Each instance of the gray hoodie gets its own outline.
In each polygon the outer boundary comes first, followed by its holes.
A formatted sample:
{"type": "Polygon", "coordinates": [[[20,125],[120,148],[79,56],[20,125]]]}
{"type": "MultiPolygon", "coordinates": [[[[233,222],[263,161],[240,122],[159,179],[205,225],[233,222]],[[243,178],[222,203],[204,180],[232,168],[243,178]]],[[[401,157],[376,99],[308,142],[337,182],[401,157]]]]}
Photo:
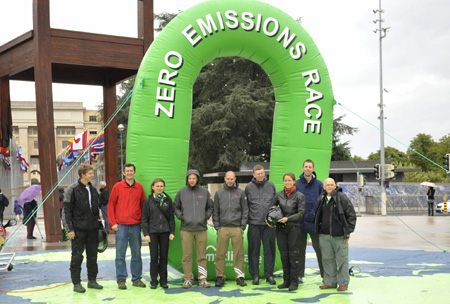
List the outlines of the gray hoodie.
{"type": "Polygon", "coordinates": [[[207,189],[200,186],[199,185],[200,176],[198,171],[194,169],[186,171],[186,186],[180,189],[177,194],[174,201],[174,210],[177,218],[181,220],[181,230],[188,231],[198,231],[207,230],[207,221],[213,213],[213,205],[210,193],[207,189]],[[196,174],[198,179],[196,185],[192,188],[187,181],[190,174],[196,174]]]}

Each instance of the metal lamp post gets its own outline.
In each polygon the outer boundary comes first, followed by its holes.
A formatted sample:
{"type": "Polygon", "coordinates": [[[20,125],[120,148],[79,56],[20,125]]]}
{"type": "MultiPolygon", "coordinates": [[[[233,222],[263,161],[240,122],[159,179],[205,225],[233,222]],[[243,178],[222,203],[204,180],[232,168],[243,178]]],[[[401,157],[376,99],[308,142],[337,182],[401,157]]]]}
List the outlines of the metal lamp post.
{"type": "Polygon", "coordinates": [[[379,32],[379,55],[380,65],[379,69],[380,73],[379,75],[380,79],[380,101],[379,105],[380,109],[380,160],[381,164],[380,169],[381,199],[381,215],[387,215],[386,205],[387,201],[386,199],[385,178],[385,161],[384,138],[384,115],[383,92],[383,81],[382,58],[382,39],[386,37],[386,31],[390,28],[383,28],[381,24],[385,21],[382,18],[382,14],[384,11],[381,6],[381,0],[379,0],[379,7],[377,10],[373,10],[374,13],[379,15],[378,19],[373,21],[374,23],[378,22],[379,28],[373,31],[376,33],[379,32]]]}
{"type": "Polygon", "coordinates": [[[125,131],[125,126],[123,124],[119,124],[118,126],[118,130],[120,133],[120,147],[121,147],[120,151],[121,159],[120,157],[121,163],[121,171],[122,181],[123,179],[123,142],[122,138],[124,129],[125,131]]]}

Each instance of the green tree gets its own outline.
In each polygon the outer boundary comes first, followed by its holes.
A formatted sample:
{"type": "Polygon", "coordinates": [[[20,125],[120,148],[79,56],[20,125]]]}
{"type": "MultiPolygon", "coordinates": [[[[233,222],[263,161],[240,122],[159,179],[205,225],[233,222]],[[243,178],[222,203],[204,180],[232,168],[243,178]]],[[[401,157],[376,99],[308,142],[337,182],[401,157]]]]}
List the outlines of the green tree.
{"type": "MultiPolygon", "coordinates": [[[[388,146],[386,147],[385,148],[385,160],[397,165],[401,163],[407,162],[407,154],[393,147],[388,146]]],[[[368,160],[375,161],[375,160],[379,160],[381,159],[380,155],[380,151],[379,149],[376,153],[372,153],[368,156],[368,160]]]]}
{"type": "Polygon", "coordinates": [[[429,171],[435,169],[433,163],[429,161],[431,160],[435,161],[437,157],[437,145],[434,141],[431,135],[420,133],[411,140],[410,147],[411,149],[407,151],[408,158],[410,162],[416,165],[424,171],[429,171]]]}
{"type": "Polygon", "coordinates": [[[358,129],[347,125],[342,122],[342,121],[345,116],[346,115],[342,115],[334,119],[333,123],[333,127],[334,133],[333,131],[332,150],[332,156],[331,161],[339,161],[350,160],[349,155],[351,155],[350,143],[349,141],[343,142],[341,140],[341,136],[346,135],[352,135],[358,131],[358,129]]]}
{"type": "Polygon", "coordinates": [[[191,133],[189,166],[197,168],[203,173],[215,171],[238,170],[242,163],[250,161],[266,162],[270,160],[270,153],[273,115],[275,100],[272,86],[268,77],[259,65],[239,57],[217,58],[203,68],[198,77],[193,90],[193,107],[191,133]]]}

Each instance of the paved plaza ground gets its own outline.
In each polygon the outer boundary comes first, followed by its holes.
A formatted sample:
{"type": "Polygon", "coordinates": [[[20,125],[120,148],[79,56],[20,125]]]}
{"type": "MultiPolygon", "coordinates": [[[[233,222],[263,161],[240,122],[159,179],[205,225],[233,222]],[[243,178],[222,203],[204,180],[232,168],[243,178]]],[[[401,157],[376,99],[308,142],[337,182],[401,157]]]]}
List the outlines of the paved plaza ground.
{"type": "MultiPolygon", "coordinates": [[[[289,292],[263,283],[254,287],[249,279],[246,287],[238,287],[232,279],[222,288],[213,287],[206,289],[195,286],[187,291],[182,288],[182,276],[171,268],[169,276],[169,289],[143,289],[132,287],[129,280],[127,291],[118,290],[115,278],[114,251],[114,235],[109,236],[111,248],[99,255],[99,281],[105,288],[100,291],[88,289],[85,294],[75,294],[72,290],[69,268],[70,254],[70,242],[54,243],[46,243],[40,237],[39,231],[35,229],[36,240],[26,240],[26,229],[21,229],[4,252],[16,252],[13,271],[0,271],[0,303],[101,303],[105,302],[120,303],[270,303],[448,303],[450,296],[450,216],[441,214],[431,217],[423,215],[377,216],[363,214],[358,220],[356,230],[350,240],[349,266],[355,266],[348,292],[338,292],[334,290],[320,291],[321,279],[317,272],[317,263],[312,247],[308,246],[306,259],[307,273],[303,283],[296,292],[289,292]]],[[[142,246],[142,254],[144,262],[143,281],[149,283],[149,251],[147,246],[142,246]]],[[[10,236],[20,226],[9,228],[10,236]]],[[[44,233],[43,221],[39,220],[40,231],[44,233]]],[[[278,271],[276,280],[281,283],[281,272],[278,271]]],[[[83,264],[82,278],[86,278],[86,270],[83,264]]]]}

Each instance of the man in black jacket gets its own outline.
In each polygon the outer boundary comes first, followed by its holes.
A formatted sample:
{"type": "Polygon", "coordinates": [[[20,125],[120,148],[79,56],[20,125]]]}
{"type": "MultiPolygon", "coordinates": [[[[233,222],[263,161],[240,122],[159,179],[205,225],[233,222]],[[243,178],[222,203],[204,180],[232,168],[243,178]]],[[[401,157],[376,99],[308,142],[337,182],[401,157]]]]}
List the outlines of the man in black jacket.
{"type": "Polygon", "coordinates": [[[3,217],[4,209],[9,205],[9,201],[6,196],[2,193],[1,188],[0,191],[0,227],[4,226],[3,225],[3,217]]]}
{"type": "Polygon", "coordinates": [[[71,277],[75,292],[83,293],[87,290],[81,285],[81,266],[83,259],[83,251],[86,249],[87,260],[88,288],[99,289],[104,288],[96,282],[98,270],[97,259],[98,235],[98,229],[103,228],[99,217],[98,198],[97,190],[91,184],[93,177],[93,169],[91,165],[83,164],[78,167],[78,172],[80,179],[65,190],[63,220],[64,225],[72,244],[72,253],[70,267],[71,277]]]}
{"type": "Polygon", "coordinates": [[[336,288],[339,284],[338,291],[346,291],[350,280],[348,266],[348,242],[351,234],[354,230],[356,223],[356,214],[352,204],[340,188],[337,188],[335,182],[332,178],[327,178],[324,183],[324,187],[325,191],[319,196],[315,220],[316,232],[319,233],[319,242],[322,255],[323,268],[324,274],[323,279],[324,285],[320,286],[320,289],[325,289],[336,288]]]}

